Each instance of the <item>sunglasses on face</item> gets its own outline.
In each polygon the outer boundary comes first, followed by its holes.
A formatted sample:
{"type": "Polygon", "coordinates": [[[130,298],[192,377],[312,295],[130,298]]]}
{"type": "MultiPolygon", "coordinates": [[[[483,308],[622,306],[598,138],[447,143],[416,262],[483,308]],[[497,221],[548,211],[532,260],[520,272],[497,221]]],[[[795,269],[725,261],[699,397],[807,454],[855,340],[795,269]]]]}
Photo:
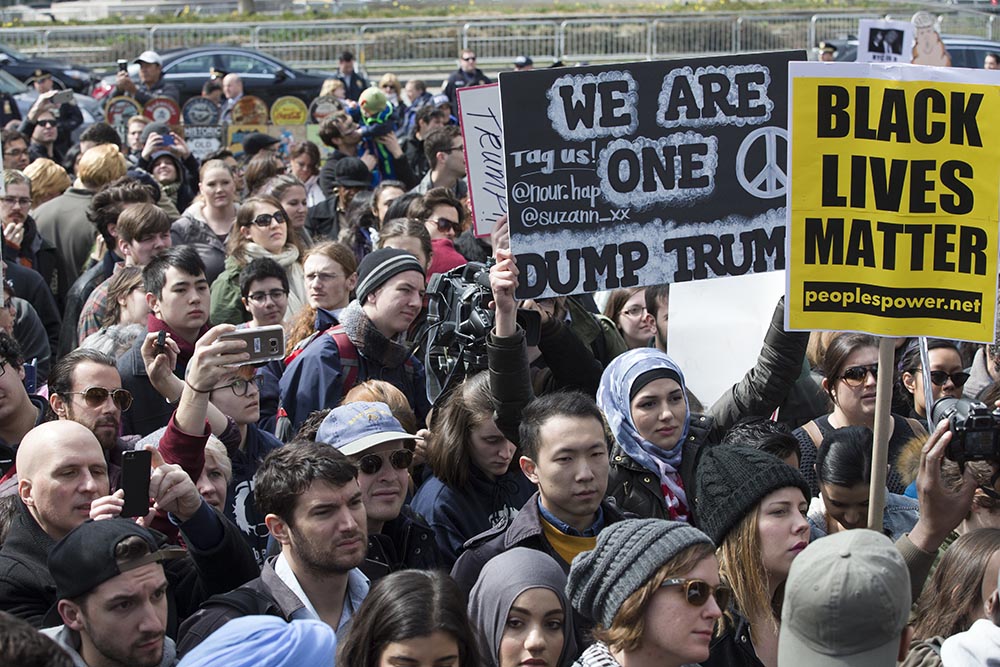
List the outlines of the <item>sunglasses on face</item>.
{"type": "Polygon", "coordinates": [[[472,61],[476,61],[476,56],[467,56],[462,58],[462,60],[468,62],[472,61]]]}
{"type": "MultiPolygon", "coordinates": [[[[358,460],[358,466],[360,471],[365,474],[372,475],[377,473],[383,467],[383,455],[379,454],[369,454],[362,457],[358,460]]],[[[412,463],[413,457],[413,451],[406,449],[400,449],[388,453],[389,462],[394,469],[399,470],[408,469],[412,463]]]]}
{"type": "Polygon", "coordinates": [[[841,377],[848,386],[855,387],[861,386],[865,381],[868,374],[870,373],[873,379],[877,380],[878,374],[878,367],[876,363],[871,365],[856,366],[845,369],[841,377]]]}
{"type": "Polygon", "coordinates": [[[435,220],[428,220],[431,222],[435,223],[439,231],[446,232],[450,229],[454,230],[456,234],[461,233],[461,223],[445,218],[438,218],[435,220]]]}
{"type": "Polygon", "coordinates": [[[259,215],[252,219],[249,224],[251,224],[263,228],[269,227],[272,223],[272,221],[281,224],[287,223],[289,218],[281,211],[276,211],[273,213],[267,213],[259,215]]]}
{"type": "Polygon", "coordinates": [[[45,119],[37,121],[36,125],[43,127],[54,127],[58,124],[56,120],[45,119]]]}
{"type": "Polygon", "coordinates": [[[103,387],[91,386],[82,391],[72,392],[64,392],[68,395],[82,395],[86,403],[89,407],[95,408],[104,404],[110,395],[115,405],[122,411],[126,411],[131,407],[133,400],[132,394],[128,391],[120,388],[111,390],[103,387]]]}
{"type": "Polygon", "coordinates": [[[665,580],[660,587],[682,586],[686,601],[693,606],[699,607],[705,605],[710,597],[714,597],[719,608],[724,611],[728,608],[731,595],[731,589],[724,585],[713,587],[704,580],[694,579],[673,578],[665,580]]]}
{"type": "Polygon", "coordinates": [[[948,374],[945,370],[935,370],[930,372],[930,378],[932,383],[937,386],[943,386],[949,378],[956,387],[962,387],[970,377],[969,373],[962,371],[948,374]]]}

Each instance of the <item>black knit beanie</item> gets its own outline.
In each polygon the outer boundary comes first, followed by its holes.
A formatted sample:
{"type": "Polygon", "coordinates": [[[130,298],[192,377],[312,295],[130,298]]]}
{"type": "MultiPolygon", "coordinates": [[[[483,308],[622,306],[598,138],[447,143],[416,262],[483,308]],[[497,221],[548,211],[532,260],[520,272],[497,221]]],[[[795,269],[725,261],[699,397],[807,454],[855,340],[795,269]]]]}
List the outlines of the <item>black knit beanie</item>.
{"type": "Polygon", "coordinates": [[[699,459],[696,474],[696,514],[698,525],[720,547],[729,532],[766,496],[772,492],[785,487],[796,487],[801,489],[807,501],[811,498],[810,490],[801,473],[770,453],[741,445],[716,445],[706,449],[699,459]]]}
{"type": "Polygon", "coordinates": [[[358,302],[363,305],[367,296],[375,291],[382,285],[395,275],[408,271],[416,271],[425,276],[425,270],[414,255],[404,250],[389,248],[382,248],[374,251],[365,256],[358,268],[358,280],[355,291],[358,302]]]}

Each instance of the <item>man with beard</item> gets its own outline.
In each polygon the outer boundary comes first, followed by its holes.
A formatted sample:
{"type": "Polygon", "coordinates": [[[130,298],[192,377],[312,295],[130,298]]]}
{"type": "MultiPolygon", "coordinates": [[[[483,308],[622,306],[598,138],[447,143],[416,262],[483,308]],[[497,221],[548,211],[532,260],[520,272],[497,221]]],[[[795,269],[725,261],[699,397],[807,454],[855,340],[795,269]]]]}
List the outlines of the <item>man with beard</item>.
{"type": "Polygon", "coordinates": [[[53,366],[49,379],[49,404],[58,419],[76,421],[92,431],[103,449],[108,467],[110,486],[112,490],[118,489],[122,451],[132,448],[118,436],[122,414],[132,406],[132,395],[122,387],[121,378],[116,366],[116,360],[105,353],[92,349],[80,348],[68,354],[53,366]]]}
{"type": "Polygon", "coordinates": [[[59,600],[57,608],[64,625],[44,630],[74,658],[74,664],[89,666],[171,667],[177,663],[174,642],[165,635],[168,611],[167,596],[168,581],[163,563],[183,557],[184,551],[178,548],[160,549],[154,536],[150,531],[129,520],[112,519],[104,521],[88,521],[72,531],[52,549],[48,562],[59,600]]]}
{"type": "Polygon", "coordinates": [[[355,468],[341,452],[327,444],[310,441],[300,441],[272,451],[255,474],[255,499],[271,535],[282,547],[281,554],[268,560],[260,577],[229,593],[213,598],[183,624],[180,632],[179,651],[182,656],[203,641],[206,637],[233,618],[263,614],[279,616],[287,621],[305,618],[322,621],[338,632],[354,615],[368,591],[369,581],[357,567],[363,562],[367,548],[366,511],[355,468]]]}

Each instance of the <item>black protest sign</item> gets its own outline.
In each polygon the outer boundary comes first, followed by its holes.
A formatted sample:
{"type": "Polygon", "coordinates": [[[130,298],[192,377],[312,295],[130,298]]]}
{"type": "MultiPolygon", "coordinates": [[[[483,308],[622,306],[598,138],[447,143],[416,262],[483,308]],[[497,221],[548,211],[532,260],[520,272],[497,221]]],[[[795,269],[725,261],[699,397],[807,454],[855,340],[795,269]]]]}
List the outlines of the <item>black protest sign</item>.
{"type": "Polygon", "coordinates": [[[519,297],[531,298],[761,272],[784,268],[786,175],[787,63],[805,59],[805,52],[782,52],[698,59],[502,73],[500,80],[511,240],[522,274],[519,297]]]}

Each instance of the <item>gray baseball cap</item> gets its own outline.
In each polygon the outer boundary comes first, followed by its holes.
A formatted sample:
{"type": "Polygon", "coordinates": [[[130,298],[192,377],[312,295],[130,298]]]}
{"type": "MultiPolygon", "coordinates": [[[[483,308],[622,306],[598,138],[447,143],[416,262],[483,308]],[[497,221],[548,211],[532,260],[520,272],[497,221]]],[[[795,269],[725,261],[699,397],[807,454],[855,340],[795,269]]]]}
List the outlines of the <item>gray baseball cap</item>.
{"type": "Polygon", "coordinates": [[[902,556],[890,540],[882,534],[867,529],[855,529],[824,537],[812,543],[793,561],[786,584],[779,641],[778,667],[845,667],[895,667],[902,633],[907,623],[911,602],[910,576],[902,556]]]}

